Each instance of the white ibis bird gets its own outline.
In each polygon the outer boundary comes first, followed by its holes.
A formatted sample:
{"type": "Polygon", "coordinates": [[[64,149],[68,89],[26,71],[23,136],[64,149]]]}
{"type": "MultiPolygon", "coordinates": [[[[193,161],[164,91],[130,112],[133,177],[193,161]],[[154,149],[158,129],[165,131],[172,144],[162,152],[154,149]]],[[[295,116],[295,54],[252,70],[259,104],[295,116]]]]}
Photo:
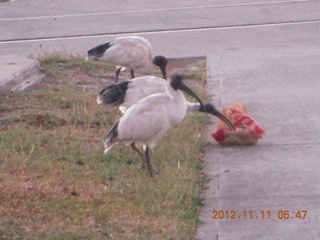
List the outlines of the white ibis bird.
{"type": "Polygon", "coordinates": [[[149,149],[155,147],[160,139],[173,127],[181,123],[186,115],[187,109],[187,102],[183,94],[180,90],[184,91],[197,100],[204,110],[205,108],[198,96],[182,82],[182,78],[177,75],[171,76],[171,81],[167,83],[167,87],[166,92],[160,93],[152,94],[140,100],[127,109],[123,116],[116,122],[107,135],[106,139],[104,140],[105,152],[106,154],[117,142],[124,142],[129,145],[130,145],[139,153],[142,158],[142,162],[146,163],[150,176],[153,177],[153,172],[150,161],[149,149]],[[144,155],[137,149],[140,145],[145,145],[144,155]]]}
{"type": "MultiPolygon", "coordinates": [[[[97,99],[98,104],[106,105],[108,107],[120,106],[121,113],[123,113],[131,106],[140,100],[152,94],[159,93],[167,93],[168,83],[166,80],[157,77],[151,76],[146,76],[129,80],[121,83],[109,85],[101,91],[97,99]]],[[[233,124],[223,115],[217,110],[213,104],[209,103],[203,105],[199,103],[191,103],[186,100],[187,106],[187,112],[197,111],[211,114],[219,118],[225,122],[231,129],[235,129],[234,128],[233,124]]]]}
{"type": "Polygon", "coordinates": [[[116,68],[115,77],[116,78],[115,82],[118,82],[118,78],[122,67],[131,68],[131,78],[134,78],[134,69],[141,67],[146,69],[150,69],[153,64],[159,67],[161,71],[163,79],[166,79],[166,71],[167,59],[163,56],[153,56],[153,52],[151,43],[147,39],[137,36],[130,36],[128,37],[120,37],[113,40],[104,44],[97,46],[89,50],[87,54],[86,60],[95,60],[112,63],[119,66],[116,68]]]}

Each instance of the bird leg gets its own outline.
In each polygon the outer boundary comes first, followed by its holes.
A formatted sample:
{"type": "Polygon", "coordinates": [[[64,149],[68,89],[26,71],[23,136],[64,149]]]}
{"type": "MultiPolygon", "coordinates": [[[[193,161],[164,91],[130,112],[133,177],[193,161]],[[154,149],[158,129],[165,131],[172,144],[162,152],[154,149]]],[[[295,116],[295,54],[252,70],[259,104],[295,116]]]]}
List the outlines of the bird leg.
{"type": "Polygon", "coordinates": [[[145,157],[144,156],[138,148],[136,148],[134,141],[133,144],[132,142],[130,146],[134,149],[132,150],[134,150],[139,154],[142,160],[141,168],[144,169],[145,169],[145,157]]]}
{"type": "Polygon", "coordinates": [[[136,76],[134,76],[134,71],[135,70],[131,69],[131,77],[132,79],[136,76]]]}
{"type": "Polygon", "coordinates": [[[115,82],[116,84],[118,82],[118,78],[122,67],[120,67],[116,69],[116,73],[115,82]]]}
{"type": "Polygon", "coordinates": [[[153,177],[153,172],[159,174],[159,171],[153,169],[150,163],[150,154],[149,149],[146,145],[145,148],[145,155],[142,154],[140,150],[136,147],[134,142],[129,145],[134,149],[132,150],[134,150],[139,154],[142,160],[141,168],[144,169],[145,169],[145,164],[147,164],[147,168],[151,177],[153,177]]]}
{"type": "Polygon", "coordinates": [[[146,147],[145,154],[145,161],[147,165],[147,168],[149,172],[151,178],[152,177],[153,179],[153,171],[152,167],[150,163],[149,148],[150,147],[146,147]]]}

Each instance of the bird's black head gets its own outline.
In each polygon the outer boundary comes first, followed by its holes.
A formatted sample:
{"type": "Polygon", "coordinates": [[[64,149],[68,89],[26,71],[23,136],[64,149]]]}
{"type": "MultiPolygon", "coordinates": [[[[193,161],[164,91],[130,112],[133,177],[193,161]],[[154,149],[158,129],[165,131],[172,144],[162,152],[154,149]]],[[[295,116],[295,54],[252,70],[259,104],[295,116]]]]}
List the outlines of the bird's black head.
{"type": "Polygon", "coordinates": [[[230,128],[230,129],[235,130],[235,128],[233,124],[221,113],[218,111],[214,105],[210,103],[207,103],[199,107],[199,109],[200,112],[205,112],[213,115],[217,117],[226,123],[230,128]]]}
{"type": "Polygon", "coordinates": [[[166,57],[158,55],[154,57],[152,63],[160,68],[160,69],[162,73],[162,76],[165,80],[166,78],[166,67],[168,62],[166,57]]]}
{"type": "Polygon", "coordinates": [[[203,104],[201,100],[188,86],[183,83],[183,76],[181,75],[176,74],[171,76],[170,84],[173,89],[177,90],[181,90],[185,92],[194,98],[199,102],[202,107],[203,105],[203,104]]]}
{"type": "Polygon", "coordinates": [[[176,75],[172,75],[170,79],[170,83],[171,87],[175,89],[176,90],[180,89],[179,88],[179,86],[184,85],[183,82],[183,76],[178,74],[174,74],[176,75]]]}
{"type": "Polygon", "coordinates": [[[108,43],[97,46],[91,49],[87,52],[87,59],[90,60],[95,60],[101,57],[102,55],[103,57],[104,52],[111,46],[109,42],[108,43]]]}

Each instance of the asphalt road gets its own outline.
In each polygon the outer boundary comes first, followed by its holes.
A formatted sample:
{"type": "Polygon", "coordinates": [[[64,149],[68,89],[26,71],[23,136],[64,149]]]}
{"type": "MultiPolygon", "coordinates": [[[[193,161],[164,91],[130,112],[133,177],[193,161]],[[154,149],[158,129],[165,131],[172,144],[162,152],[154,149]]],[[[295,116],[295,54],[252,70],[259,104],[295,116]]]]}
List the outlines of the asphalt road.
{"type": "Polygon", "coordinates": [[[302,240],[320,239],[320,183],[320,142],[318,137],[320,133],[320,98],[318,92],[320,88],[320,1],[269,1],[245,0],[155,1],[136,1],[132,3],[122,0],[105,2],[101,0],[87,1],[18,0],[0,4],[0,54],[16,54],[21,56],[38,55],[57,52],[83,56],[88,49],[118,36],[131,34],[143,36],[149,39],[154,47],[155,53],[171,57],[207,56],[209,81],[208,89],[213,96],[212,100],[219,108],[233,102],[245,102],[250,114],[259,122],[266,132],[266,136],[257,145],[249,147],[223,147],[213,142],[206,155],[206,171],[213,179],[206,193],[207,199],[203,208],[201,219],[205,222],[199,229],[199,237],[203,240],[240,240],[244,239],[275,240],[297,239],[302,240]],[[219,219],[213,219],[213,209],[224,212],[224,216],[219,219]],[[299,210],[308,212],[304,219],[296,217],[299,210]],[[226,218],[226,211],[236,213],[236,219],[226,218]],[[262,212],[267,215],[262,219],[262,212]]]}

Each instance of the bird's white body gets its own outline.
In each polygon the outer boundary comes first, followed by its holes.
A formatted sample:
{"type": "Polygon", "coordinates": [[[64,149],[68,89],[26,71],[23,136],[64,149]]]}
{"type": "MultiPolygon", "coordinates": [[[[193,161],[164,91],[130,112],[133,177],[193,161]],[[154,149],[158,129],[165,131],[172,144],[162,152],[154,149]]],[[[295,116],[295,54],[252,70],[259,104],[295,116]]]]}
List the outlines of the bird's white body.
{"type": "Polygon", "coordinates": [[[113,63],[120,66],[129,68],[134,69],[138,67],[149,68],[152,66],[153,51],[151,43],[147,39],[137,36],[133,36],[129,37],[123,37],[117,38],[109,42],[110,47],[106,49],[104,53],[100,57],[92,56],[93,57],[87,56],[87,60],[97,60],[106,62],[113,63]]]}
{"type": "Polygon", "coordinates": [[[115,78],[118,83],[118,79],[121,69],[124,67],[131,69],[131,78],[134,78],[134,73],[135,69],[141,67],[148,70],[154,65],[159,67],[162,73],[162,77],[166,79],[166,73],[167,59],[163,56],[153,56],[153,49],[151,43],[147,39],[137,36],[131,36],[127,37],[120,37],[113,40],[104,44],[102,44],[91,49],[87,53],[86,60],[96,60],[116,64],[116,73],[115,78]]]}
{"type": "MultiPolygon", "coordinates": [[[[119,120],[117,141],[122,141],[128,144],[135,143],[136,146],[144,145],[150,148],[152,148],[156,146],[159,139],[160,139],[173,127],[179,124],[184,118],[186,114],[187,102],[183,94],[178,90],[172,89],[167,81],[167,87],[165,92],[161,93],[152,94],[140,100],[127,109],[123,116],[119,120]]],[[[111,142],[108,146],[108,142],[105,147],[105,152],[109,152],[115,142],[111,142]]]]}
{"type": "Polygon", "coordinates": [[[167,93],[168,91],[168,82],[165,80],[161,78],[151,76],[147,76],[145,77],[137,78],[133,79],[131,84],[129,84],[124,103],[119,107],[120,111],[123,113],[130,107],[136,103],[140,100],[150,95],[158,93],[167,93]]]}
{"type": "Polygon", "coordinates": [[[128,86],[126,93],[125,102],[121,105],[123,106],[127,108],[128,108],[140,100],[152,94],[159,93],[165,93],[167,92],[168,82],[164,79],[152,76],[144,76],[146,77],[141,77],[129,80],[131,82],[128,86]]]}

